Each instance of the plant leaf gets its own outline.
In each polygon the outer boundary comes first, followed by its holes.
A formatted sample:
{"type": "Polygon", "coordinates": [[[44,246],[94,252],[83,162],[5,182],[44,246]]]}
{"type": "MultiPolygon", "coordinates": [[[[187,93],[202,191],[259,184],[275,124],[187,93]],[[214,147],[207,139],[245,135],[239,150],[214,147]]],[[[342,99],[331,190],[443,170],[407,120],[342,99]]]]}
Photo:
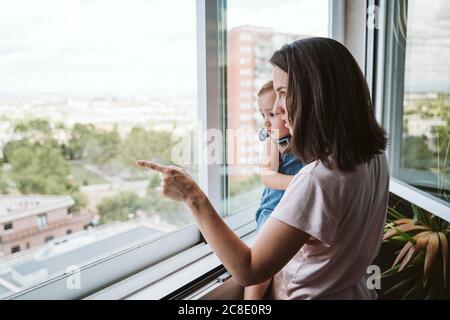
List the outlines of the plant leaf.
{"type": "Polygon", "coordinates": [[[393,274],[395,274],[398,270],[398,266],[395,266],[381,273],[380,278],[383,278],[391,276],[393,274]]]}
{"type": "Polygon", "coordinates": [[[397,256],[393,264],[393,267],[397,265],[398,263],[404,256],[413,245],[413,243],[409,241],[403,246],[403,247],[400,252],[397,256]]]}
{"type": "Polygon", "coordinates": [[[447,283],[447,275],[448,247],[448,240],[445,234],[441,232],[438,233],[439,236],[442,249],[443,267],[444,283],[444,287],[446,287],[447,283]]]}
{"type": "MultiPolygon", "coordinates": [[[[424,226],[419,225],[407,224],[403,224],[399,226],[392,227],[392,230],[390,230],[384,234],[383,239],[384,240],[386,240],[398,234],[400,234],[404,235],[405,233],[406,232],[414,230],[428,230],[428,228],[424,226]]],[[[409,235],[406,236],[410,237],[409,235]]]]}
{"type": "Polygon", "coordinates": [[[417,295],[418,283],[416,282],[407,292],[402,298],[402,300],[404,300],[408,299],[413,296],[416,295],[417,295]]]}
{"type": "Polygon", "coordinates": [[[406,218],[406,216],[395,209],[395,207],[388,207],[388,211],[387,209],[388,215],[389,215],[396,219],[401,219],[406,218]]]}
{"type": "Polygon", "coordinates": [[[413,212],[413,218],[414,224],[430,225],[430,221],[428,220],[427,215],[424,214],[421,208],[413,204],[411,204],[411,205],[413,212]]]}
{"type": "Polygon", "coordinates": [[[418,234],[413,238],[417,241],[416,242],[409,250],[399,267],[399,272],[403,270],[406,265],[410,262],[419,251],[427,245],[429,235],[433,232],[427,231],[424,232],[420,232],[422,233],[418,234]]]}
{"type": "Polygon", "coordinates": [[[408,284],[409,282],[413,280],[414,279],[408,278],[404,280],[400,282],[399,282],[386,291],[384,294],[387,294],[391,292],[401,288],[408,284]]]}
{"type": "Polygon", "coordinates": [[[428,241],[426,250],[426,254],[424,264],[424,268],[423,287],[427,286],[426,285],[429,277],[429,272],[438,252],[439,246],[439,238],[438,234],[434,232],[428,237],[428,241]]]}
{"type": "Polygon", "coordinates": [[[407,218],[403,218],[405,219],[400,219],[393,221],[396,225],[407,224],[414,224],[414,223],[413,219],[407,218]]]}

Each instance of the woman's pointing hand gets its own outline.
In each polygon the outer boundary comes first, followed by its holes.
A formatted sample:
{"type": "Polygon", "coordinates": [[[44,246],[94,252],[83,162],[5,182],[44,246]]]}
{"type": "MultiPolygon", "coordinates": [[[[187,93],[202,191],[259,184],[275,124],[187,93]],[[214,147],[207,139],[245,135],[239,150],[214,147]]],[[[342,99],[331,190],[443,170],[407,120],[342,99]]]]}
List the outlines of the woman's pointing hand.
{"type": "Polygon", "coordinates": [[[161,185],[158,189],[164,196],[173,200],[185,202],[187,205],[199,206],[200,201],[206,197],[204,193],[190,175],[182,169],[174,166],[166,166],[154,162],[143,160],[138,160],[136,163],[137,166],[159,172],[161,179],[161,185]]]}

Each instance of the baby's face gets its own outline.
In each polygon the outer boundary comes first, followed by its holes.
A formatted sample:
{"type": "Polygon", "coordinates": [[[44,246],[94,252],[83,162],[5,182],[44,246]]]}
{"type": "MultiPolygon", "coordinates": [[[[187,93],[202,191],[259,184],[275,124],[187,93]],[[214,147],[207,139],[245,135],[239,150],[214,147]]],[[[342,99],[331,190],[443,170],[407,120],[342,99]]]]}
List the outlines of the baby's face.
{"type": "Polygon", "coordinates": [[[264,126],[269,134],[273,139],[279,139],[284,137],[288,135],[290,131],[286,127],[281,115],[274,114],[273,109],[276,97],[275,92],[273,91],[271,92],[267,92],[262,95],[258,98],[258,102],[259,110],[263,118],[264,122],[264,126]]]}

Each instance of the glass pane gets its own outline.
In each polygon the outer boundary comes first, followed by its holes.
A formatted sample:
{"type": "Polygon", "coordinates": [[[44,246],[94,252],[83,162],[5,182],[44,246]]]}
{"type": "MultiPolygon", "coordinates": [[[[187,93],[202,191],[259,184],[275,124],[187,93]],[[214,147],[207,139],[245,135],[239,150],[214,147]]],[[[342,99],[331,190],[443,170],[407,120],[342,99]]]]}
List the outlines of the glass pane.
{"type": "Polygon", "coordinates": [[[263,126],[263,120],[257,107],[257,93],[264,84],[271,79],[272,67],[269,60],[273,52],[285,44],[301,38],[313,36],[328,36],[328,0],[312,1],[277,1],[273,0],[261,1],[252,0],[247,1],[227,0],[227,9],[227,114],[228,144],[227,148],[228,158],[228,180],[229,212],[232,213],[248,206],[258,204],[261,200],[262,191],[264,187],[261,183],[259,173],[258,153],[261,148],[261,143],[258,138],[258,132],[263,126]]]}
{"type": "MultiPolygon", "coordinates": [[[[69,268],[79,267],[132,245],[187,225],[193,222],[182,204],[163,199],[155,189],[159,182],[158,174],[135,168],[136,159],[151,159],[170,165],[172,147],[179,143],[180,139],[193,133],[197,122],[196,89],[196,37],[195,0],[133,1],[116,0],[70,1],[49,0],[31,1],[2,1],[0,12],[0,192],[0,298],[65,272],[69,268]]],[[[186,167],[196,177],[196,167],[186,167]]]]}
{"type": "Polygon", "coordinates": [[[414,0],[409,0],[408,7],[405,70],[404,85],[402,142],[399,178],[444,200],[448,203],[450,194],[450,161],[449,157],[450,137],[450,30],[447,26],[450,22],[450,2],[443,0],[429,2],[414,0]]]}

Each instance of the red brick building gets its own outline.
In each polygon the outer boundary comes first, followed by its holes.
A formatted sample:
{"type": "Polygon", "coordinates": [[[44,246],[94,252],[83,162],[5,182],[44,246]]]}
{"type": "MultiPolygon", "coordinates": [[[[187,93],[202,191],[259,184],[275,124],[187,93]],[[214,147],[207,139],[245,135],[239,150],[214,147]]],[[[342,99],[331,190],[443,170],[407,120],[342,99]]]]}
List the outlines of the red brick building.
{"type": "Polygon", "coordinates": [[[85,213],[72,213],[70,209],[74,205],[74,200],[69,196],[26,195],[2,195],[0,198],[0,257],[11,254],[42,245],[53,239],[75,232],[82,230],[90,223],[93,218],[91,214],[85,213]]]}

